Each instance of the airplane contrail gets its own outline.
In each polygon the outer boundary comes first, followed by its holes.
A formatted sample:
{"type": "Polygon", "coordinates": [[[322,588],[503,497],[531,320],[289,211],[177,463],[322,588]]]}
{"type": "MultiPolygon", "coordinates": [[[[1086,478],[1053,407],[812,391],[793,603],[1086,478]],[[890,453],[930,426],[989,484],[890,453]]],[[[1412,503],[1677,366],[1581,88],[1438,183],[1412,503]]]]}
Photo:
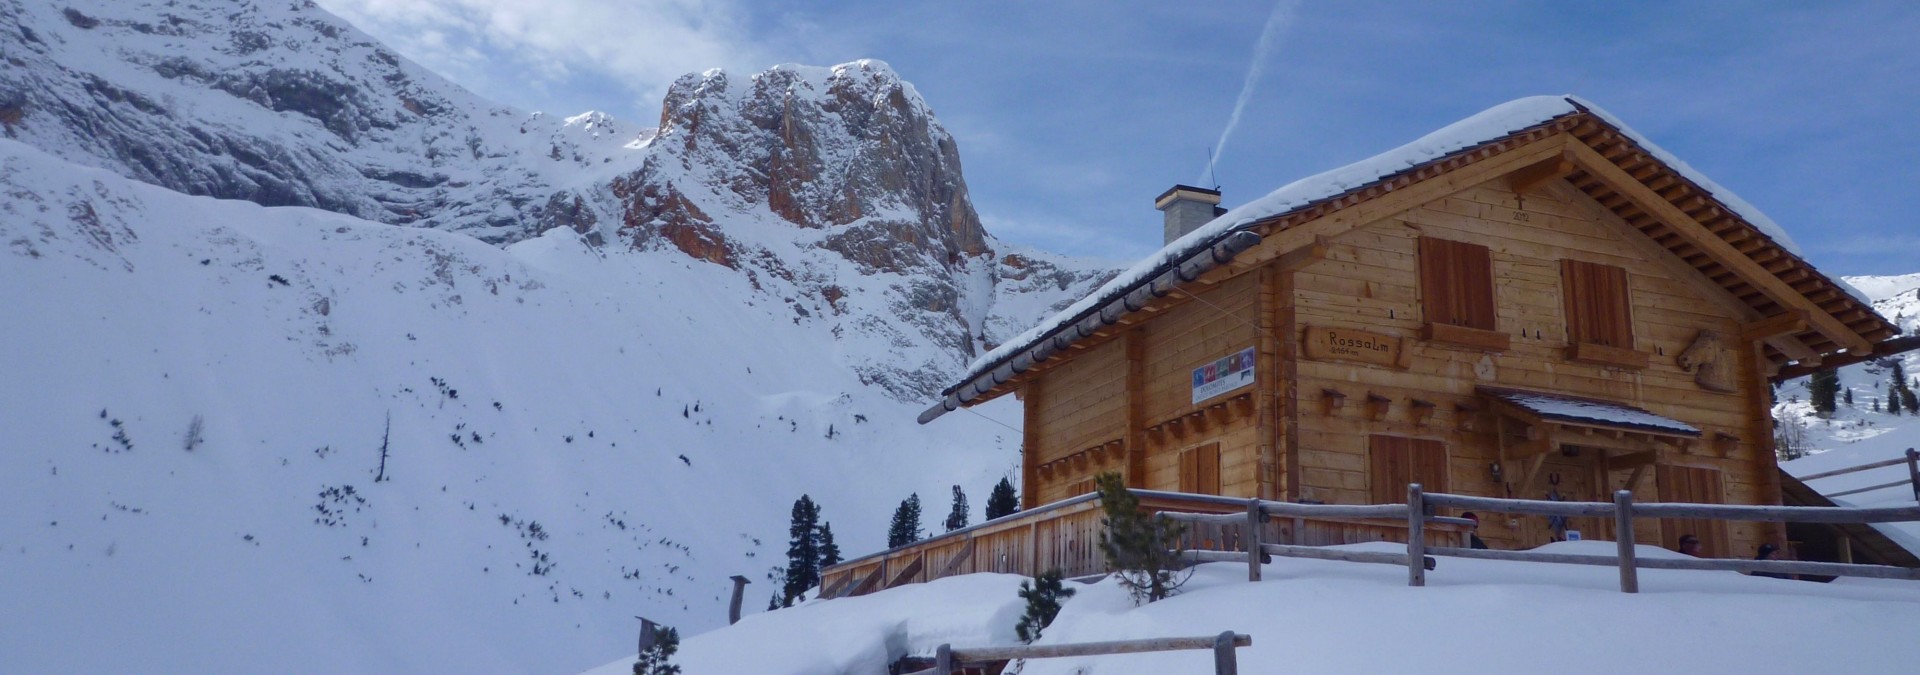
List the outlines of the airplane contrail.
{"type": "Polygon", "coordinates": [[[1276,3],[1257,41],[1252,59],[1242,87],[1231,113],[1212,154],[1194,184],[1199,185],[1208,185],[1213,168],[1224,153],[1228,140],[1240,121],[1243,112],[1264,72],[1268,58],[1278,40],[1280,34],[1291,22],[1298,0],[1282,0],[1276,3]]]}

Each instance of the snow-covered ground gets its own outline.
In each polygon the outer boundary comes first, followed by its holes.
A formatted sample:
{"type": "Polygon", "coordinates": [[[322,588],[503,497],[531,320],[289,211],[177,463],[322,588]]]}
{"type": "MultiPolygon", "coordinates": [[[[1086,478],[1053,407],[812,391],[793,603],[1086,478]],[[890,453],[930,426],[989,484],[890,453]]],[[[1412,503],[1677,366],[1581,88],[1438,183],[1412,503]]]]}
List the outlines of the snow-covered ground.
{"type": "MultiPolygon", "coordinates": [[[[503,250],[455,233],[384,226],[325,211],[191,197],[64,162],[13,141],[0,140],[0,463],[0,649],[7,672],[574,672],[632,643],[637,613],[695,634],[724,623],[729,574],[754,579],[748,609],[756,612],[774,590],[767,572],[783,562],[788,509],[801,493],[812,493],[848,553],[878,550],[891,508],[915,490],[939,511],[950,484],[962,484],[978,501],[1014,463],[1019,434],[977,418],[933,429],[913,424],[916,408],[864,383],[835,356],[927,348],[863,342],[865,333],[834,331],[823,300],[807,318],[736,272],[670,251],[594,250],[564,228],[503,250]]],[[[1005,405],[983,415],[1018,422],[1005,405]]]]}
{"type": "MultiPolygon", "coordinates": [[[[1641,570],[1641,594],[1621,594],[1614,568],[1445,558],[1422,589],[1407,587],[1404,567],[1281,558],[1266,566],[1260,583],[1247,583],[1243,564],[1203,564],[1178,596],[1137,608],[1111,579],[1080,587],[1042,637],[1041,644],[1177,636],[1209,636],[1228,630],[1252,635],[1253,646],[1238,650],[1240,673],[1525,672],[1582,673],[1909,673],[1920,654],[1910,630],[1920,623],[1920,582],[1845,580],[1829,584],[1749,577],[1729,572],[1641,570]]],[[[687,639],[677,659],[687,674],[730,673],[817,675],[883,672],[887,661],[908,654],[929,655],[940,642],[960,647],[1011,644],[1022,602],[1015,596],[1019,577],[971,574],[849,599],[813,603],[747,618],[739,624],[687,639]]],[[[1019,671],[1023,675],[1114,675],[1210,672],[1210,652],[1170,653],[1032,660],[1019,671]]],[[[1545,551],[1612,555],[1613,542],[1589,541],[1549,544],[1545,551]]],[[[589,675],[629,674],[630,657],[590,671],[589,675]]],[[[1681,554],[1641,545],[1641,557],[1675,557],[1681,554]]],[[[1363,544],[1344,548],[1405,551],[1395,544],[1363,544]]]]}

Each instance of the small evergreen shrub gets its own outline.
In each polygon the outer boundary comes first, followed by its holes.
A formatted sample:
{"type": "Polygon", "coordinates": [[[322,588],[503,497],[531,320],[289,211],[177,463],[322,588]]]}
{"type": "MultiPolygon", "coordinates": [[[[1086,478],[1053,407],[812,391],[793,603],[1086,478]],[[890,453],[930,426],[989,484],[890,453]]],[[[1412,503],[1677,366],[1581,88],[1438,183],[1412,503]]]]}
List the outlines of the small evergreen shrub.
{"type": "Polygon", "coordinates": [[[1055,569],[1043,573],[1030,581],[1022,581],[1018,595],[1026,602],[1025,611],[1016,627],[1016,634],[1022,642],[1030,644],[1041,637],[1041,631],[1052,623],[1061,609],[1061,603],[1077,593],[1074,589],[1064,588],[1062,571],[1055,569]]]}

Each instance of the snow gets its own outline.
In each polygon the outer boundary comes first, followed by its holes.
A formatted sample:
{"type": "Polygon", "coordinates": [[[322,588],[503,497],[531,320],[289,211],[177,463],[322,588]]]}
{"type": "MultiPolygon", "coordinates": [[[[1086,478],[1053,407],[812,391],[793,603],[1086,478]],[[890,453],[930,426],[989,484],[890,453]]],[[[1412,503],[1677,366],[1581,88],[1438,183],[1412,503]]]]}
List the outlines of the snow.
{"type": "MultiPolygon", "coordinates": [[[[1788,432],[1803,435],[1810,455],[1780,464],[1782,469],[1797,477],[1900,457],[1909,448],[1920,447],[1920,416],[1894,415],[1873,410],[1874,403],[1884,403],[1892,370],[1875,360],[1841,368],[1837,373],[1843,391],[1851,391],[1855,402],[1850,406],[1842,400],[1832,417],[1823,418],[1812,411],[1806,377],[1784,384],[1776,394],[1775,417],[1788,432]]],[[[1867,276],[1846,277],[1847,281],[1871,294],[1875,309],[1909,334],[1920,328],[1920,274],[1877,277],[1867,276]]],[[[1903,464],[1809,481],[1808,486],[1824,494],[1904,480],[1908,470],[1903,464]]],[[[1883,506],[1913,503],[1913,492],[1904,485],[1830,499],[1842,505],[1883,506]]],[[[1885,523],[1872,525],[1908,550],[1920,556],[1920,523],[1885,523]]],[[[1910,380],[1920,373],[1920,353],[1910,352],[1899,357],[1910,380]]]]}
{"type": "Polygon", "coordinates": [[[1483,390],[1548,418],[1578,420],[1613,426],[1648,429],[1694,435],[1701,432],[1691,425],[1629,406],[1524,391],[1499,389],[1501,390],[1483,390]]]}
{"type": "MultiPolygon", "coordinates": [[[[1293,211],[1315,202],[1370,184],[1392,174],[1563,116],[1585,110],[1594,113],[1720,201],[1795,256],[1804,257],[1799,247],[1778,224],[1738,195],[1712,181],[1601,108],[1573,95],[1526,97],[1503,103],[1440,129],[1407,144],[1354,163],[1289,183],[1262,197],[1231,209],[1120,273],[1100,289],[968,364],[967,374],[946,390],[950,393],[1038,342],[1042,338],[1076,322],[1083,314],[1113,301],[1166,269],[1259,220],[1293,211]]],[[[1834,283],[1865,304],[1871,304],[1866,295],[1836,279],[1834,283]]]]}
{"type": "MultiPolygon", "coordinates": [[[[1236,651],[1241,673],[1537,672],[1614,674],[1628,672],[1752,673],[1757,672],[1905,672],[1920,652],[1908,634],[1920,619],[1920,583],[1845,580],[1829,584],[1752,577],[1726,572],[1640,570],[1641,594],[1620,594],[1615,568],[1441,558],[1423,588],[1408,588],[1403,567],[1281,558],[1264,566],[1262,582],[1248,583],[1243,564],[1202,564],[1178,596],[1139,607],[1111,579],[1080,586],[1039,642],[1045,644],[1179,636],[1210,636],[1229,630],[1252,635],[1252,646],[1236,651]]],[[[871,656],[887,643],[889,656],[928,655],[940,641],[963,647],[1008,644],[1017,609],[1012,578],[993,576],[977,582],[961,577],[775,612],[685,641],[680,662],[689,674],[742,672],[793,675],[881,672],[871,656]],[[953,632],[918,625],[956,613],[969,628],[953,632]],[[768,652],[779,657],[760,661],[741,653],[768,652]]],[[[1027,661],[1022,675],[1113,675],[1208,672],[1210,652],[1190,651],[1027,661]]],[[[1612,556],[1612,541],[1550,543],[1539,551],[1612,556]]],[[[589,672],[593,675],[628,673],[629,657],[589,672]]],[[[1341,547],[1355,550],[1404,551],[1402,544],[1376,543],[1341,547]]],[[[1637,547],[1643,558],[1681,556],[1657,547],[1637,547]]]]}
{"type": "MultiPolygon", "coordinates": [[[[935,499],[960,483],[978,502],[1017,460],[1018,433],[974,416],[934,431],[912,423],[916,409],[866,382],[848,361],[958,358],[912,333],[840,330],[889,315],[883,291],[899,278],[846,272],[843,317],[779,279],[746,275],[671,251],[591,248],[566,229],[500,249],[456,233],[386,226],[330,212],[191,197],[65,162],[15,141],[0,141],[0,360],[7,363],[0,406],[0,652],[14,672],[573,672],[631,645],[637,613],[696,635],[724,623],[730,574],[750,577],[748,611],[765,606],[771,568],[783,562],[789,506],[803,492],[813,495],[848,553],[881,550],[888,513],[910,491],[935,499]],[[205,441],[188,451],[184,437],[200,418],[205,441]],[[390,447],[384,480],[375,482],[383,442],[390,447]]],[[[983,416],[1018,423],[1012,404],[981,409],[983,416]]]]}

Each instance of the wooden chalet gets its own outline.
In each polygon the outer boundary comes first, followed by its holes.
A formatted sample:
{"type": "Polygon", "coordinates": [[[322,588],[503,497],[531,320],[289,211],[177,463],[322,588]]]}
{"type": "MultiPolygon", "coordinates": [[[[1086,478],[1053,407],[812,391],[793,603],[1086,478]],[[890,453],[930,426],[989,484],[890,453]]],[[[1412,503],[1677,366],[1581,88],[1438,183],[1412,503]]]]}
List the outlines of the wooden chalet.
{"type": "MultiPolygon", "coordinates": [[[[920,421],[1009,394],[1024,402],[1023,508],[1037,510],[1090,493],[1097,473],[1120,472],[1134,489],[1339,505],[1404,502],[1408,482],[1438,493],[1601,502],[1622,488],[1644,501],[1779,505],[1782,495],[1770,414],[1770,381],[1886,353],[1898,331],[1847,286],[1814,269],[1766,216],[1591,105],[1573,97],[1538,97],[1507,103],[1378,157],[1287,186],[1253,203],[1223,213],[1215,191],[1176,185],[1156,201],[1166,216],[1167,247],[1065,312],[984,356],[920,421]]],[[[1636,528],[1641,543],[1673,546],[1680,534],[1698,534],[1708,555],[1749,557],[1761,542],[1785,540],[1781,527],[1760,523],[1668,521],[1636,528]]],[[[1586,538],[1610,538],[1610,522],[1487,517],[1479,532],[1495,548],[1531,548],[1576,531],[1586,538]]],[[[857,575],[854,568],[914,553],[894,551],[828,571],[830,583],[878,575],[886,585],[935,573],[857,575]]],[[[920,567],[1036,572],[1040,554],[1025,566],[943,556],[920,567]]],[[[1382,532],[1347,531],[1353,540],[1391,538],[1382,532]]]]}

